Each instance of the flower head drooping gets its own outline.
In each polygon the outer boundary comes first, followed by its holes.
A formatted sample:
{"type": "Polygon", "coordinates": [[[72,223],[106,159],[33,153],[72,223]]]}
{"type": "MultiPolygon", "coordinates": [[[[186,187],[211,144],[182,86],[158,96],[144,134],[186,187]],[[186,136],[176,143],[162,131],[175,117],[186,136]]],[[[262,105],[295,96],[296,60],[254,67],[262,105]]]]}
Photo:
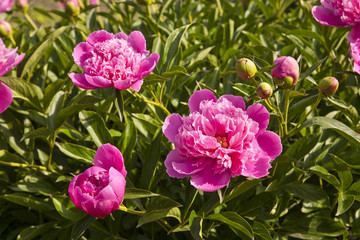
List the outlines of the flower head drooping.
{"type": "Polygon", "coordinates": [[[203,191],[214,191],[228,185],[231,177],[242,175],[247,177],[258,178],[266,176],[271,167],[270,162],[278,156],[282,150],[280,137],[272,131],[265,131],[269,121],[269,113],[262,104],[253,104],[245,110],[245,103],[241,96],[225,95],[217,99],[210,90],[201,90],[194,93],[189,100],[190,116],[184,117],[174,113],[166,118],[162,129],[166,137],[175,145],[175,149],[170,152],[165,161],[167,172],[171,177],[181,178],[190,177],[192,186],[203,191]]]}
{"type": "Polygon", "coordinates": [[[0,3],[0,13],[10,11],[14,3],[14,0],[1,0],[0,3]]]}
{"type": "Polygon", "coordinates": [[[299,77],[299,66],[296,60],[293,58],[289,56],[283,56],[285,57],[280,57],[274,61],[273,65],[278,65],[272,69],[271,70],[271,74],[273,78],[275,84],[277,84],[280,88],[287,89],[288,89],[295,85],[299,77]]]}
{"type": "Polygon", "coordinates": [[[104,144],[98,148],[94,160],[94,166],[87,169],[84,173],[80,174],[73,178],[69,186],[68,191],[71,199],[77,208],[84,211],[90,215],[96,217],[105,217],[114,211],[118,209],[124,197],[126,181],[125,180],[127,173],[125,169],[123,157],[120,151],[115,147],[109,144],[104,144]]]}
{"type": "Polygon", "coordinates": [[[150,51],[146,51],[146,42],[144,37],[141,32],[135,31],[128,36],[122,32],[114,35],[103,30],[100,31],[96,31],[90,34],[86,42],[82,42],[77,45],[74,50],[73,55],[75,62],[86,72],[80,74],[72,73],[69,75],[75,85],[84,89],[92,89],[110,87],[112,86],[117,89],[124,90],[131,87],[134,91],[139,91],[143,82],[143,78],[152,72],[159,59],[159,54],[153,53],[147,57],[150,51]]]}
{"type": "MultiPolygon", "coordinates": [[[[17,52],[17,48],[13,49],[7,49],[3,42],[1,38],[0,39],[0,77],[4,75],[17,65],[23,60],[25,54],[18,55],[16,52],[17,52]]],[[[10,88],[3,83],[0,82],[0,113],[4,112],[8,107],[11,103],[13,99],[12,93],[10,88]]]]}
{"type": "Polygon", "coordinates": [[[318,86],[320,90],[324,96],[329,96],[333,94],[337,91],[339,83],[337,79],[333,77],[325,77],[327,78],[323,78],[319,83],[318,86]]]}

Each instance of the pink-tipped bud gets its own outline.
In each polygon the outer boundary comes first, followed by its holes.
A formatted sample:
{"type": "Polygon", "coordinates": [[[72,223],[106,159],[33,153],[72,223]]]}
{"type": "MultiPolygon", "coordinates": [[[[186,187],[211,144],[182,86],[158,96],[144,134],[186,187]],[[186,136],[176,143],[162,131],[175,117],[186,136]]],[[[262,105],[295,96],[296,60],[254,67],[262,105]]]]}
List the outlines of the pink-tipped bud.
{"type": "Polygon", "coordinates": [[[21,9],[25,12],[28,10],[28,5],[29,7],[28,0],[17,0],[17,4],[16,2],[17,7],[21,9]]]}
{"type": "Polygon", "coordinates": [[[281,57],[275,60],[273,64],[274,65],[278,65],[270,71],[273,78],[275,84],[277,84],[280,88],[284,89],[288,89],[295,85],[299,77],[299,66],[296,60],[293,58],[289,56],[284,56],[286,57],[281,57]]]}
{"type": "Polygon", "coordinates": [[[272,95],[273,89],[270,84],[267,83],[267,82],[263,82],[259,84],[258,87],[256,91],[258,96],[263,99],[267,99],[268,98],[272,95]]]}
{"type": "Polygon", "coordinates": [[[6,36],[7,37],[11,35],[12,34],[12,30],[11,26],[8,22],[4,20],[0,20],[0,33],[2,36],[6,36]]]}
{"type": "Polygon", "coordinates": [[[80,13],[80,8],[78,0],[67,0],[65,3],[65,9],[68,14],[72,15],[76,15],[80,13]]]}
{"type": "Polygon", "coordinates": [[[242,80],[246,81],[254,77],[257,71],[256,64],[255,66],[254,62],[249,59],[245,58],[241,58],[236,62],[235,69],[238,75],[242,80]]]}
{"type": "Polygon", "coordinates": [[[90,5],[99,5],[99,0],[90,0],[90,5]]]}
{"type": "Polygon", "coordinates": [[[324,96],[329,96],[333,94],[337,91],[339,83],[337,79],[333,77],[325,77],[319,82],[318,86],[320,90],[324,96]]]}

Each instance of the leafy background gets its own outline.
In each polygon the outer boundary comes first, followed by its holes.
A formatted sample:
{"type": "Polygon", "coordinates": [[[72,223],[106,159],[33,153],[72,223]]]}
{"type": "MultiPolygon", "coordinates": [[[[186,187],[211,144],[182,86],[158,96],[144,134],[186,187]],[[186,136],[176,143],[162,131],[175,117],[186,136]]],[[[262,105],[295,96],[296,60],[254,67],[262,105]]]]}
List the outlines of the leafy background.
{"type": "MultiPolygon", "coordinates": [[[[7,76],[0,79],[14,90],[14,100],[9,109],[0,115],[0,239],[203,239],[360,239],[360,152],[359,117],[357,111],[360,107],[358,75],[352,72],[352,62],[347,41],[348,28],[331,28],[320,25],[312,18],[311,9],[319,1],[287,0],[210,1],[204,0],[111,1],[101,0],[101,8],[89,5],[77,16],[70,17],[59,8],[51,10],[35,1],[30,2],[29,16],[36,22],[37,28],[31,25],[21,12],[15,10],[2,15],[14,27],[14,38],[20,51],[27,55],[20,65],[7,76]],[[260,70],[256,78],[273,84],[268,66],[279,56],[293,56],[300,64],[301,75],[290,104],[289,126],[291,130],[316,101],[318,94],[316,84],[325,76],[335,76],[340,83],[338,92],[334,96],[324,99],[293,136],[283,138],[283,153],[273,161],[269,176],[261,179],[233,178],[228,187],[214,193],[196,192],[187,179],[172,179],[165,173],[164,160],[172,147],[161,131],[162,124],[168,113],[188,114],[187,100],[194,91],[205,88],[213,90],[216,95],[231,94],[243,96],[248,105],[260,101],[252,84],[238,79],[234,67],[236,60],[242,57],[252,58],[260,70]],[[139,95],[130,90],[120,92],[111,89],[83,90],[75,87],[68,76],[69,72],[82,72],[71,56],[74,47],[92,32],[101,29],[116,33],[121,31],[128,34],[135,29],[146,35],[148,49],[160,54],[161,58],[154,72],[147,77],[139,95]],[[91,166],[97,146],[108,142],[118,147],[124,155],[126,168],[128,172],[126,193],[122,208],[104,219],[94,219],[75,207],[67,194],[67,187],[73,177],[91,166]]],[[[271,100],[282,109],[284,104],[283,90],[276,90],[271,100]]],[[[269,130],[279,131],[278,115],[271,114],[269,130]]],[[[14,47],[9,40],[4,39],[6,45],[14,47]]]]}

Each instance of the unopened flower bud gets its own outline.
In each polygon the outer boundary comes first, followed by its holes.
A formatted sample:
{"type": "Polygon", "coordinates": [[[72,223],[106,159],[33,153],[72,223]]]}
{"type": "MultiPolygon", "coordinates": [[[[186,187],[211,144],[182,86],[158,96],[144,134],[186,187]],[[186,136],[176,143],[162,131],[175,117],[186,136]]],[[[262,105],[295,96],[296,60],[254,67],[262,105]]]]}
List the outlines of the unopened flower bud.
{"type": "Polygon", "coordinates": [[[76,15],[80,13],[80,8],[79,4],[77,0],[67,0],[65,4],[65,9],[68,14],[72,15],[76,15]]]}
{"type": "Polygon", "coordinates": [[[296,60],[289,56],[285,56],[287,57],[281,57],[275,60],[273,64],[274,65],[278,65],[270,71],[273,78],[275,84],[277,84],[280,88],[284,89],[288,89],[295,85],[299,77],[299,66],[296,60]]]}
{"type": "Polygon", "coordinates": [[[0,33],[2,36],[6,36],[7,37],[11,35],[12,34],[12,30],[11,26],[8,22],[4,20],[0,20],[0,33]]]}
{"type": "Polygon", "coordinates": [[[319,82],[318,86],[320,90],[324,96],[329,96],[333,94],[337,91],[339,83],[337,79],[333,77],[325,77],[319,82]]]}
{"type": "Polygon", "coordinates": [[[266,82],[263,82],[259,84],[258,87],[256,91],[258,96],[262,98],[262,99],[266,99],[270,97],[272,94],[273,90],[271,86],[271,85],[266,82]]]}
{"type": "Polygon", "coordinates": [[[252,60],[245,58],[241,58],[243,59],[240,59],[236,62],[235,69],[238,75],[242,80],[246,81],[253,77],[256,74],[257,70],[256,66],[252,60]]]}
{"type": "Polygon", "coordinates": [[[28,10],[28,5],[29,7],[28,0],[17,0],[17,1],[16,5],[25,12],[28,10]]]}

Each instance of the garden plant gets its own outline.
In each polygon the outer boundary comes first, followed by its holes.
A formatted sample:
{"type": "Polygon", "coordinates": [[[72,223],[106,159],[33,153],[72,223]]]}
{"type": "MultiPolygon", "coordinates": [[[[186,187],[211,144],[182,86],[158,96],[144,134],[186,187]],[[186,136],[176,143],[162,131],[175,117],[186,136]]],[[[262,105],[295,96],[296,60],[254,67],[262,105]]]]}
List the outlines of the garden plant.
{"type": "Polygon", "coordinates": [[[74,0],[0,0],[0,240],[30,240],[77,239],[90,240],[131,239],[135,240],[160,239],[277,239],[360,239],[360,123],[358,111],[360,105],[360,0],[74,0]]]}

